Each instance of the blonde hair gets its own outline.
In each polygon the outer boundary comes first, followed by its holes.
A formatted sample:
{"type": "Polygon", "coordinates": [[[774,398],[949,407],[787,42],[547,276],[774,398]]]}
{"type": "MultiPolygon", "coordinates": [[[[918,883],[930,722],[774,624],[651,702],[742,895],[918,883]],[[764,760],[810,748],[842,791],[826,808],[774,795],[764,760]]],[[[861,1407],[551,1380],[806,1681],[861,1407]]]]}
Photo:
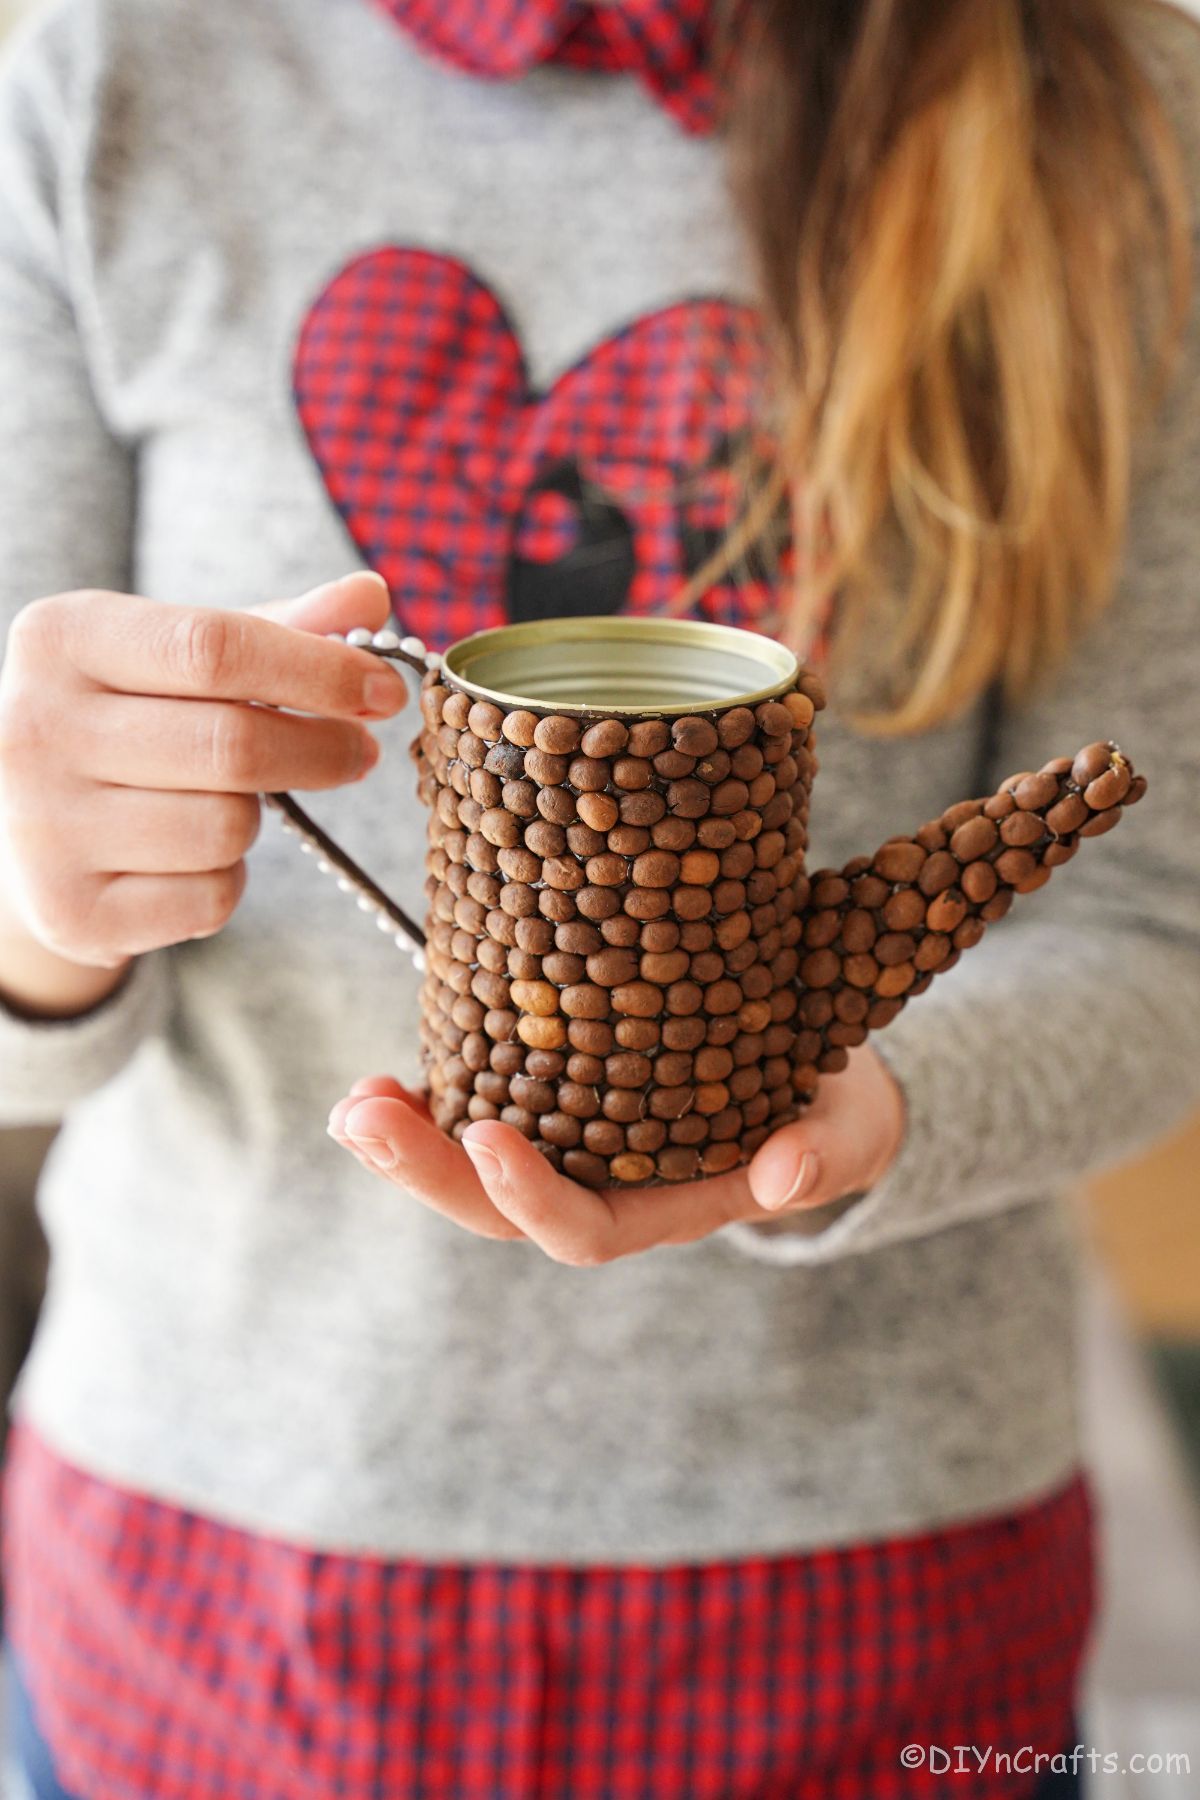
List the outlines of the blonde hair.
{"type": "MultiPolygon", "coordinates": [[[[797,565],[788,627],[803,637],[836,593],[830,642],[833,664],[885,633],[890,687],[861,717],[868,727],[896,732],[925,729],[949,717],[998,680],[1014,695],[1064,657],[1079,630],[1107,601],[1127,522],[1133,438],[1164,378],[1186,315],[1190,277],[1187,193],[1177,146],[1158,98],[1134,52],[1131,24],[1145,0],[747,0],[738,10],[729,117],[736,186],[755,238],[778,354],[778,464],[773,492],[792,492],[797,565]]],[[[748,519],[766,515],[771,489],[752,502],[748,519]]]]}

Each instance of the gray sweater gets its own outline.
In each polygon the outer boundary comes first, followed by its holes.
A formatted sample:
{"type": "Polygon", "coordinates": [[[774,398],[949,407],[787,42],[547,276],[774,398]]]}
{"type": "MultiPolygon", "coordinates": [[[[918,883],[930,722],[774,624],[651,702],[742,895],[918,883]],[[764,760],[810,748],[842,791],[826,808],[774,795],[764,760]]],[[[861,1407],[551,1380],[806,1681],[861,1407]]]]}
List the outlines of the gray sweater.
{"type": "MultiPolygon", "coordinates": [[[[1152,779],[1151,795],[877,1040],[908,1097],[908,1139],[890,1176],[861,1203],[775,1233],[747,1226],[590,1272],[561,1268],[527,1245],[479,1241],[366,1175],[324,1136],[326,1111],[358,1074],[386,1069],[414,1082],[416,983],[405,962],[266,821],[243,907],[219,938],[145,958],[115,1000],[75,1023],[0,1022],[0,1108],[6,1121],[67,1118],[42,1185],[54,1275],[18,1406],[62,1455],[108,1478],[287,1540],[424,1558],[664,1562],[872,1539],[1016,1507],[1061,1483],[1075,1465],[1072,1229],[1057,1196],[1086,1171],[1126,1155],[1181,1117],[1200,1089],[1200,742],[1196,714],[1195,581],[1200,552],[1200,318],[1168,405],[1141,454],[1125,572],[1114,608],[1055,683],[1002,725],[989,759],[979,711],[914,741],[878,743],[824,723],[812,863],[840,861],[1018,769],[1111,733],[1152,779]]],[[[11,51],[0,84],[0,608],[82,585],[234,607],[299,591],[360,561],[305,444],[292,393],[292,350],[314,299],[354,256],[393,244],[456,259],[499,294],[538,390],[628,320],[693,295],[751,297],[715,142],[686,137],[634,79],[547,68],[510,84],[483,84],[430,61],[369,0],[60,0],[11,51]]],[[[419,906],[423,820],[411,791],[412,710],[386,730],[382,769],[364,786],[314,803],[409,906],[419,906]]],[[[1181,14],[1148,13],[1146,50],[1200,170],[1200,34],[1181,14]]]]}

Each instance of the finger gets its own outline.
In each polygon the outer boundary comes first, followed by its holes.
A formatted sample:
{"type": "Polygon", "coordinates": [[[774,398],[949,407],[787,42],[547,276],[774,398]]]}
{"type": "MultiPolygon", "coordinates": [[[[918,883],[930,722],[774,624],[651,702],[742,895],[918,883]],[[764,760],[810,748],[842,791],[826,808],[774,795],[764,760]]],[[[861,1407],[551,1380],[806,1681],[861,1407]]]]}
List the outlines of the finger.
{"type": "Polygon", "coordinates": [[[79,712],[75,753],[93,779],[117,785],[164,790],[190,790],[242,794],[294,789],[325,790],[362,779],[377,762],[380,748],[366,727],[349,721],[308,719],[259,707],[209,702],[112,695],[97,696],[79,712]]]}
{"type": "MultiPolygon", "coordinates": [[[[248,612],[169,606],[132,596],[107,611],[104,630],[97,631],[88,595],[72,595],[57,603],[49,647],[64,655],[89,680],[114,692],[169,697],[254,701],[333,718],[393,716],[404,705],[408,691],[393,667],[367,652],[248,612]]],[[[372,597],[378,589],[372,577],[362,577],[372,597]]]]}
{"type": "Polygon", "coordinates": [[[476,1122],[462,1141],[494,1206],[555,1260],[574,1266],[593,1266],[663,1245],[693,1242],[754,1210],[743,1170],[698,1183],[598,1193],[584,1188],[557,1174],[517,1131],[493,1122],[476,1122]]]}
{"type": "Polygon", "coordinates": [[[349,1090],[349,1099],[382,1097],[400,1100],[418,1113],[421,1117],[432,1120],[426,1094],[407,1089],[390,1075],[359,1078],[349,1090]]]}
{"type": "Polygon", "coordinates": [[[329,1123],[330,1136],[367,1159],[370,1167],[438,1213],[476,1234],[495,1239],[511,1239],[521,1234],[489,1201],[463,1148],[440,1130],[406,1098],[347,1098],[334,1107],[329,1123]]]}
{"type": "Polygon", "coordinates": [[[299,597],[269,602],[249,609],[252,614],[270,619],[294,629],[319,634],[344,633],[359,626],[374,631],[386,626],[392,613],[390,593],[385,578],[373,571],[356,571],[312,588],[299,597]]]}
{"type": "Polygon", "coordinates": [[[122,874],[110,878],[100,890],[83,936],[92,934],[108,951],[131,957],[165,946],[213,936],[229,921],[245,889],[247,874],[244,862],[230,868],[202,873],[162,875],[122,874]]]}
{"type": "Polygon", "coordinates": [[[60,801],[54,826],[56,839],[81,866],[102,874],[141,873],[150,874],[199,873],[230,867],[242,860],[255,842],[260,826],[260,805],[256,795],[161,791],[101,785],[74,791],[71,801],[60,801]]]}

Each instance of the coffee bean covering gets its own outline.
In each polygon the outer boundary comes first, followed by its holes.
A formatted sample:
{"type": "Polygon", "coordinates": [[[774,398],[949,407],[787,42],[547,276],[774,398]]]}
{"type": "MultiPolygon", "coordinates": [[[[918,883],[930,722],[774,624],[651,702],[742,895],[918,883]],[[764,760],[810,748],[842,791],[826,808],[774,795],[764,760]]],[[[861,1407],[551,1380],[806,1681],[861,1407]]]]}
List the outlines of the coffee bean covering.
{"type": "Polygon", "coordinates": [[[437,668],[422,682],[423,729],[414,749],[422,798],[430,809],[427,952],[421,1032],[435,1121],[455,1138],[475,1119],[501,1119],[524,1133],[556,1168],[589,1187],[636,1186],[714,1176],[748,1160],[773,1129],[799,1116],[822,1076],[845,1068],[849,1050],[892,1019],[1008,912],[1014,894],[1034,891],[1089,838],[1109,830],[1146,787],[1114,745],[1103,743],[1009,778],[990,799],[961,802],[934,821],[837,870],[804,871],[814,754],[812,721],[825,702],[819,677],[803,670],[790,693],[763,703],[668,719],[597,718],[513,710],[467,696],[437,668]]]}

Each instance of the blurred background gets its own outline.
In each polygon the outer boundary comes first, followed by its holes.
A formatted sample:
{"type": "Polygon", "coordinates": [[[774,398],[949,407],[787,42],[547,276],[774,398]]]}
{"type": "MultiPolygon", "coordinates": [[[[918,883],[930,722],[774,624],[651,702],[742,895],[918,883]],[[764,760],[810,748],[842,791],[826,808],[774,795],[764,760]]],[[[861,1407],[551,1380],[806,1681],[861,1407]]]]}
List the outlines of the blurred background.
{"type": "MultiPolygon", "coordinates": [[[[1103,1627],[1093,1660],[1081,1742],[1121,1755],[1183,1752],[1190,1756],[1191,1775],[1099,1776],[1092,1792],[1136,1800],[1177,1800],[1200,1794],[1200,1120],[1143,1162],[1114,1172],[1079,1194],[1078,1201],[1091,1252],[1087,1322],[1081,1345],[1090,1441],[1103,1531],[1105,1607],[1103,1627]]],[[[0,1132],[0,1397],[7,1396],[29,1341],[45,1276],[46,1256],[33,1205],[38,1171],[52,1134],[42,1131],[0,1132]]],[[[0,0],[1,32],[37,0],[0,0]]],[[[0,1796],[8,1796],[0,1754],[0,1796]]],[[[1199,14],[1200,0],[1185,0],[1199,14]]]]}

